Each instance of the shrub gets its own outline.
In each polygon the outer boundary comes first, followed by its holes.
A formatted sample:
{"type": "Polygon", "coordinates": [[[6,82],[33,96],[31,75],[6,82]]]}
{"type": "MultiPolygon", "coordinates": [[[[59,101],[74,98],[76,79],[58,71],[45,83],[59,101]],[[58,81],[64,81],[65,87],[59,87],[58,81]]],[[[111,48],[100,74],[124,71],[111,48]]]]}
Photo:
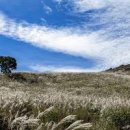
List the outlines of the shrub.
{"type": "Polygon", "coordinates": [[[105,114],[106,119],[108,119],[108,121],[113,122],[113,123],[118,130],[123,130],[123,126],[124,127],[128,125],[130,125],[130,108],[122,107],[124,108],[119,108],[111,109],[106,111],[105,114]]]}
{"type": "Polygon", "coordinates": [[[22,82],[26,82],[26,79],[22,74],[18,73],[13,73],[9,75],[6,76],[10,79],[16,81],[22,82]]]}

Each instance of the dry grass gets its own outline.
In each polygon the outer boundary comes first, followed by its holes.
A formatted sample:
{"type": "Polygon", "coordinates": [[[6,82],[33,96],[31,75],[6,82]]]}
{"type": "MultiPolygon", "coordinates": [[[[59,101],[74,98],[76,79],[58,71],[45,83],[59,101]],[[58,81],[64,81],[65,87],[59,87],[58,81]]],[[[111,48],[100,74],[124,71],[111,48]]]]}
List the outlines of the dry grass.
{"type": "Polygon", "coordinates": [[[17,73],[10,77],[0,75],[0,122],[0,130],[56,130],[83,130],[87,129],[92,130],[122,130],[130,125],[130,76],[114,74],[110,73],[102,73],[74,74],[70,73],[66,74],[58,73],[60,74],[37,74],[21,73],[17,73]]]}

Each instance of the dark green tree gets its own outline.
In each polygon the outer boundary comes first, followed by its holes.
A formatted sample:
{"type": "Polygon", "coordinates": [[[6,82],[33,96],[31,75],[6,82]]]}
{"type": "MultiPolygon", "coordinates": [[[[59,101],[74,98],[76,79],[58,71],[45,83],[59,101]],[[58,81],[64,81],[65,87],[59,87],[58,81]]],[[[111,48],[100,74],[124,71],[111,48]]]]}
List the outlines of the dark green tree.
{"type": "Polygon", "coordinates": [[[2,73],[7,74],[12,72],[10,71],[17,69],[17,63],[15,58],[8,56],[0,56],[0,68],[2,73]]]}

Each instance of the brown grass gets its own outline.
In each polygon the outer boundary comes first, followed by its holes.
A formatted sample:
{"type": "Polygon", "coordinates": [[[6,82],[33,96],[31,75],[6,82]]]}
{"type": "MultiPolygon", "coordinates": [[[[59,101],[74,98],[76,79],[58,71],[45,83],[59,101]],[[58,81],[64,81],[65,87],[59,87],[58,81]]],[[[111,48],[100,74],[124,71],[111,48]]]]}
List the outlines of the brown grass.
{"type": "Polygon", "coordinates": [[[57,127],[57,130],[64,130],[70,127],[75,122],[79,120],[84,120],[83,124],[79,124],[78,126],[75,126],[74,130],[80,129],[103,130],[121,130],[130,124],[130,76],[111,73],[84,73],[80,74],[64,73],[42,74],[21,73],[17,73],[10,77],[1,74],[0,77],[0,121],[2,130],[8,130],[12,128],[12,130],[18,129],[19,130],[23,129],[32,130],[36,130],[36,128],[39,130],[54,130],[58,124],[64,120],[62,119],[70,115],[76,115],[76,120],[63,124],[59,127],[57,127]],[[12,125],[16,120],[23,123],[14,123],[16,125],[12,125]],[[86,128],[88,123],[88,126],[93,126],[86,128]]]}

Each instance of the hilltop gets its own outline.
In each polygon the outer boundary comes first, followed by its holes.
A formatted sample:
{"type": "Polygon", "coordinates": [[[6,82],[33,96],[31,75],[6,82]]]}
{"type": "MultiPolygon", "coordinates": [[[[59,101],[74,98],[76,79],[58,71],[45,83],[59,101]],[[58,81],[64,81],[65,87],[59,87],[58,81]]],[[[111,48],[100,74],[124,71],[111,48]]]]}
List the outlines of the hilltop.
{"type": "Polygon", "coordinates": [[[114,72],[121,73],[130,74],[130,64],[126,64],[128,65],[122,65],[118,67],[108,69],[108,70],[105,71],[107,72],[114,72]]]}

